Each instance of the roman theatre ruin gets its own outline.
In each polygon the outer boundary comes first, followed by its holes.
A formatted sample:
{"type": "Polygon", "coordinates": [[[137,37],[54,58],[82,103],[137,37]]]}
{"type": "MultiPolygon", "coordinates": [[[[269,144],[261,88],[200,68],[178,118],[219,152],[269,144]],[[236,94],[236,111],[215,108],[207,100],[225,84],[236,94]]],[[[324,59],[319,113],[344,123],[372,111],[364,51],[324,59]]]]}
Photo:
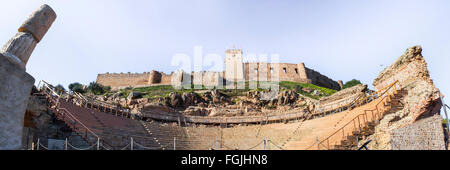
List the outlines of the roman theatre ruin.
{"type": "Polygon", "coordinates": [[[238,91],[202,89],[198,91],[171,92],[154,98],[141,97],[138,91],[128,91],[125,97],[122,92],[127,87],[146,89],[160,88],[145,94],[149,96],[171,88],[167,86],[173,79],[179,82],[183,82],[177,73],[167,74],[156,71],[139,74],[124,73],[118,74],[107,73],[98,75],[97,83],[111,87],[119,92],[109,95],[98,96],[79,93],[62,91],[46,81],[39,81],[37,86],[33,86],[34,78],[24,71],[26,64],[34,48],[41,40],[56,18],[55,12],[47,5],[43,5],[36,11],[19,27],[18,32],[3,48],[0,54],[0,78],[4,80],[0,86],[0,149],[54,150],[213,150],[349,150],[364,147],[373,150],[442,150],[446,149],[447,129],[443,125],[440,113],[443,106],[441,99],[443,96],[435,86],[431,78],[420,46],[411,47],[392,64],[380,72],[373,82],[374,89],[370,91],[366,85],[358,85],[341,90],[342,85],[300,63],[296,64],[278,63],[242,63],[242,49],[226,50],[225,71],[221,72],[181,73],[191,76],[193,81],[202,74],[213,74],[218,76],[208,80],[196,80],[214,85],[233,80],[251,81],[252,75],[267,74],[269,80],[274,76],[288,87],[292,84],[308,84],[308,87],[294,86],[290,89],[281,89],[276,98],[268,101],[259,101],[262,91],[254,90],[244,91],[237,96],[238,91]],[[323,88],[334,93],[327,96],[323,88]]]}

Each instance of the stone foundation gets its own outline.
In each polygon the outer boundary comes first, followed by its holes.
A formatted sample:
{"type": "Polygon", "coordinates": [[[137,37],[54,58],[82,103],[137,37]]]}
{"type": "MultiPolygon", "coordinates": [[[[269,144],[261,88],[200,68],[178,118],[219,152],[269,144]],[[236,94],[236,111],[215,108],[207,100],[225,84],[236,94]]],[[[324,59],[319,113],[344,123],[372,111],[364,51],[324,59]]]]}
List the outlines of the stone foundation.
{"type": "Polygon", "coordinates": [[[392,150],[445,150],[444,135],[442,123],[442,117],[439,115],[435,115],[428,118],[423,119],[405,127],[393,130],[391,137],[392,150]]]}

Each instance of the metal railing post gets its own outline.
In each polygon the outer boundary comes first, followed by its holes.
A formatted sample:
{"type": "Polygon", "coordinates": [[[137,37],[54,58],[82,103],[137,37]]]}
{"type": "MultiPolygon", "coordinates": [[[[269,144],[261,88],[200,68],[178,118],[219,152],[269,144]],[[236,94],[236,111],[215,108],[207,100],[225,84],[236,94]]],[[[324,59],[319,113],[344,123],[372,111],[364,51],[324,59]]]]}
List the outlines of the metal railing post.
{"type": "Polygon", "coordinates": [[[216,150],[218,150],[218,142],[217,135],[215,140],[216,150]]]}
{"type": "MultiPolygon", "coordinates": [[[[441,98],[442,106],[443,107],[447,122],[447,135],[449,135],[450,129],[449,130],[450,125],[448,116],[447,112],[446,108],[447,110],[446,106],[447,106],[444,101],[442,96],[439,98],[441,98]]],[[[448,143],[449,143],[447,140],[446,150],[448,150],[448,143]]]]}
{"type": "Polygon", "coordinates": [[[39,150],[40,144],[40,139],[38,137],[36,150],[39,150]]]}
{"type": "Polygon", "coordinates": [[[134,141],[132,137],[131,137],[130,150],[133,150],[134,149],[133,146],[134,141]]]}
{"type": "Polygon", "coordinates": [[[65,142],[65,150],[68,150],[68,139],[66,137],[65,142]]]}
{"type": "Polygon", "coordinates": [[[327,140],[327,145],[328,149],[330,149],[329,140],[328,138],[327,140]]]}
{"type": "Polygon", "coordinates": [[[100,141],[98,137],[97,140],[97,150],[100,150],[100,141]]]}
{"type": "Polygon", "coordinates": [[[316,141],[318,150],[320,150],[319,140],[317,136],[316,138],[316,141]]]}
{"type": "Polygon", "coordinates": [[[176,137],[174,137],[174,150],[176,150],[176,137]]]}
{"type": "Polygon", "coordinates": [[[263,143],[264,141],[264,145],[263,149],[266,150],[266,140],[264,136],[263,143]]]}

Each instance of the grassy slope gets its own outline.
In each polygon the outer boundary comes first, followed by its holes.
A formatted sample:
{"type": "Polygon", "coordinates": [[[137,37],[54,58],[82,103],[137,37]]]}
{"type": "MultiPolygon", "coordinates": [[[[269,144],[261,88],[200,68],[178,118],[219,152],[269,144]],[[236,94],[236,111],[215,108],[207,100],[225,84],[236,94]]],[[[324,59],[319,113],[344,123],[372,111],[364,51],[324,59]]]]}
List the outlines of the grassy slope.
{"type": "MultiPolygon", "coordinates": [[[[201,89],[175,89],[170,85],[161,85],[159,86],[154,86],[135,88],[130,88],[119,90],[123,94],[122,97],[127,97],[131,91],[139,92],[143,94],[145,98],[151,98],[166,97],[169,93],[174,92],[180,93],[185,92],[197,92],[200,90],[206,90],[205,86],[201,89]]],[[[308,88],[312,89],[312,91],[316,90],[320,92],[326,96],[328,96],[336,92],[336,90],[326,88],[317,86],[312,84],[308,84],[295,82],[282,81],[284,82],[279,82],[280,91],[289,90],[295,90],[299,93],[303,95],[311,98],[318,99],[324,96],[313,96],[311,91],[309,94],[299,89],[303,88],[308,88]]],[[[264,90],[260,88],[254,89],[250,89],[249,86],[250,82],[246,82],[245,89],[230,90],[224,89],[220,89],[221,92],[229,96],[240,96],[245,95],[246,92],[255,90],[260,91],[264,90]]],[[[260,87],[260,83],[258,83],[258,87],[260,87]]]]}
{"type": "Polygon", "coordinates": [[[282,81],[284,82],[280,82],[280,89],[282,90],[286,89],[287,90],[295,90],[299,93],[306,96],[314,99],[318,99],[325,96],[329,96],[338,91],[331,89],[330,89],[323,87],[318,86],[311,84],[302,83],[294,82],[282,81]],[[325,95],[323,96],[313,96],[312,93],[315,89],[325,95]],[[309,93],[299,90],[300,86],[302,88],[308,88],[313,90],[309,93]]]}

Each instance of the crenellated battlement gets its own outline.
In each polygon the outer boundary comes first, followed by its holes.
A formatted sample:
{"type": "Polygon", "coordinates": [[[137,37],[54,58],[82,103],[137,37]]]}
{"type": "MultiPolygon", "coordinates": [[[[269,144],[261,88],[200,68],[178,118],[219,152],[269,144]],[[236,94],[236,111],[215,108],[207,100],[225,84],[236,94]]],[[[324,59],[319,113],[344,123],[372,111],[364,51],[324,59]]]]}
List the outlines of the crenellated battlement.
{"type": "Polygon", "coordinates": [[[220,87],[227,84],[223,82],[240,81],[288,81],[305,83],[309,83],[328,88],[338,90],[342,87],[339,84],[339,83],[327,77],[312,69],[307,68],[304,63],[301,62],[297,64],[287,63],[242,62],[242,56],[243,54],[241,49],[231,49],[226,50],[225,69],[223,72],[216,72],[206,71],[186,73],[171,72],[170,74],[156,71],[140,73],[110,73],[98,74],[96,82],[106,86],[110,86],[114,89],[125,87],[137,87],[157,85],[176,85],[188,83],[197,84],[202,84],[206,86],[213,86],[220,87]]]}

